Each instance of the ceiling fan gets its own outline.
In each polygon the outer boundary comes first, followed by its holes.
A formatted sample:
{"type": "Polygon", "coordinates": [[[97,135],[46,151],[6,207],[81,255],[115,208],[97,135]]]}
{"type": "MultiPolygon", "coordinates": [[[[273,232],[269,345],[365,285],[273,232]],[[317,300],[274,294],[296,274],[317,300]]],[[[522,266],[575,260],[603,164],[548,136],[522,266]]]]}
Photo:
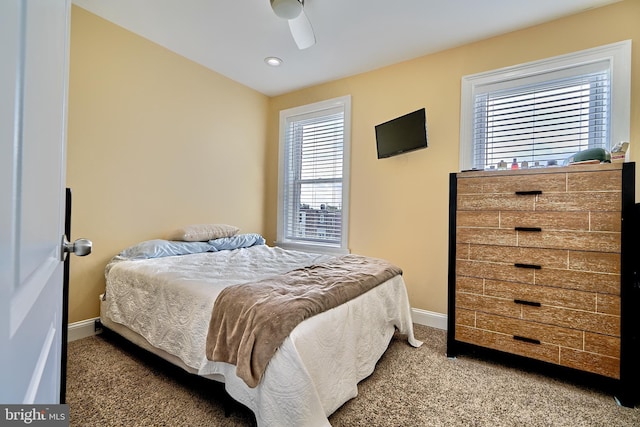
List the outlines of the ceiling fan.
{"type": "Polygon", "coordinates": [[[304,0],[270,0],[271,7],[277,16],[288,20],[291,33],[299,49],[305,49],[315,44],[316,41],[314,32],[310,22],[304,12],[304,0]]]}

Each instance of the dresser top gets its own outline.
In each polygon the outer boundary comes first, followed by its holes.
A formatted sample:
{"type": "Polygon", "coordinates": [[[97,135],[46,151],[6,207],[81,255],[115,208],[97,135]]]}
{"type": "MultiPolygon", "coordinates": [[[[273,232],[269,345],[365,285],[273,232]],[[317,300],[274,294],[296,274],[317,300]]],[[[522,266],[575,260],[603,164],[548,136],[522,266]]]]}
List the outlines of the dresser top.
{"type": "Polygon", "coordinates": [[[475,170],[456,173],[458,178],[493,176],[516,175],[541,174],[578,172],[594,172],[601,171],[618,170],[622,169],[624,163],[602,163],[598,164],[578,164],[567,166],[559,166],[536,168],[530,168],[511,170],[475,170]]]}

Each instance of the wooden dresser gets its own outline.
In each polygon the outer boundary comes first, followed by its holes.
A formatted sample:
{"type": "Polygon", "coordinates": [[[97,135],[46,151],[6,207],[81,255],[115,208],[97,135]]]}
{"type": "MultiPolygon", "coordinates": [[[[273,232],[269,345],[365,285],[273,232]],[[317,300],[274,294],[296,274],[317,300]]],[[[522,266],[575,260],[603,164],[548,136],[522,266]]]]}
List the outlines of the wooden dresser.
{"type": "Polygon", "coordinates": [[[568,371],[585,371],[614,383],[618,400],[629,407],[635,401],[640,360],[637,352],[640,307],[638,270],[640,241],[636,240],[635,163],[624,163],[501,171],[461,172],[450,176],[449,312],[447,353],[451,357],[467,349],[485,348],[516,355],[543,362],[539,366],[563,366],[568,371]]]}

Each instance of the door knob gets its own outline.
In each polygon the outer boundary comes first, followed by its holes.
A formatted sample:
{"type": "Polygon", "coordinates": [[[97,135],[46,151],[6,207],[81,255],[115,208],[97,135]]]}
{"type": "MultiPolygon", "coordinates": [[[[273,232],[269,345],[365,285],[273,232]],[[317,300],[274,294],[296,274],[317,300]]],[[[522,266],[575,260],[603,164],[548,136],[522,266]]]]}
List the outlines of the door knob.
{"type": "Polygon", "coordinates": [[[62,238],[62,243],[61,260],[64,261],[67,253],[73,253],[78,256],[85,256],[90,254],[92,250],[92,241],[84,238],[77,239],[74,243],[70,243],[64,234],[62,238]]]}

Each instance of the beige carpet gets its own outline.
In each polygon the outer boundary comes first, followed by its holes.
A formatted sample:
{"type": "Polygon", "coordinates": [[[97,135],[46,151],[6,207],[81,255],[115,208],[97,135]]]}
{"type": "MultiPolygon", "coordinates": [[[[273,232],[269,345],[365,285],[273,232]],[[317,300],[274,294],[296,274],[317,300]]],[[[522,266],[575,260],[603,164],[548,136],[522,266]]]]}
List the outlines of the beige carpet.
{"type": "MultiPolygon", "coordinates": [[[[426,343],[419,349],[411,348],[403,337],[395,337],[372,375],[359,384],[359,395],[344,405],[329,418],[332,426],[561,426],[640,427],[640,408],[619,407],[610,394],[495,363],[466,356],[450,359],[445,356],[445,331],[416,325],[416,337],[426,343]]],[[[251,412],[228,398],[220,384],[191,376],[109,334],[87,338],[69,343],[67,396],[72,426],[250,426],[255,422],[251,412]],[[230,409],[230,414],[225,417],[225,408],[230,409]]]]}

